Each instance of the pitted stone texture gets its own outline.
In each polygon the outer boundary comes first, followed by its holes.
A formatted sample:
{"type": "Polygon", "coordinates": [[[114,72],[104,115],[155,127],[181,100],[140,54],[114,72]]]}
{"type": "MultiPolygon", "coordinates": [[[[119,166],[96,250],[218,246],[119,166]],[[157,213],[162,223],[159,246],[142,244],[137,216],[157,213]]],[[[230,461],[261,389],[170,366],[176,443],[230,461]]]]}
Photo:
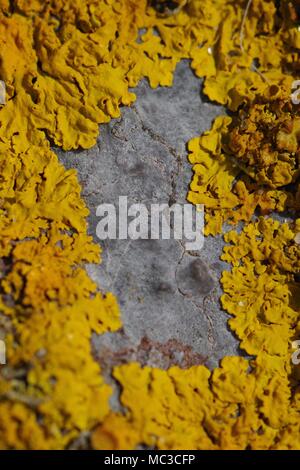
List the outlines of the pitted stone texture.
{"type": "Polygon", "coordinates": [[[119,196],[128,196],[128,203],[166,203],[171,205],[175,202],[184,203],[192,174],[187,158],[186,142],[210,128],[212,120],[222,112],[222,108],[209,103],[201,98],[201,81],[194,76],[186,61],[177,66],[173,88],[151,89],[145,80],[135,90],[138,99],[132,107],[123,109],[121,118],[101,127],[98,145],[89,151],[58,153],[67,168],[77,168],[78,176],[83,188],[82,194],[90,210],[89,225],[90,233],[103,248],[102,265],[87,266],[89,273],[103,291],[111,290],[118,298],[122,314],[123,327],[120,332],[93,337],[93,348],[102,365],[107,366],[107,374],[112,366],[128,360],[137,360],[145,364],[166,368],[175,363],[183,367],[203,363],[212,368],[218,365],[218,361],[226,355],[237,355],[238,343],[227,327],[228,316],[221,309],[219,299],[222,293],[219,283],[221,272],[229,266],[219,260],[223,245],[222,237],[206,238],[202,251],[192,253],[186,252],[184,243],[177,240],[97,240],[96,227],[100,219],[95,215],[98,204],[111,203],[118,206],[119,196]]]}
{"type": "Polygon", "coordinates": [[[183,258],[179,265],[176,276],[178,288],[183,295],[196,299],[200,296],[204,296],[209,294],[213,290],[216,285],[216,281],[207,265],[200,258],[192,259],[186,254],[183,258]]]}

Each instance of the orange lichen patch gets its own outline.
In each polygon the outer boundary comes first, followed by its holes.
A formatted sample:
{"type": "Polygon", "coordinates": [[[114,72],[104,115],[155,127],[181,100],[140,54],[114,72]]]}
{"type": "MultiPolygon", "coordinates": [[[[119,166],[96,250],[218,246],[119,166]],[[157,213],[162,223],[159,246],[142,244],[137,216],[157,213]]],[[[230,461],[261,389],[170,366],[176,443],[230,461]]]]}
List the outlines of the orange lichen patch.
{"type": "Polygon", "coordinates": [[[270,218],[266,219],[261,217],[258,222],[250,224],[244,227],[243,231],[239,235],[234,231],[227,233],[224,237],[226,242],[231,243],[231,245],[224,248],[224,253],[221,258],[235,266],[239,266],[247,257],[254,262],[258,262],[270,268],[272,272],[291,273],[295,273],[299,272],[300,266],[300,246],[297,242],[297,236],[299,228],[299,218],[291,225],[287,223],[279,224],[281,223],[270,218]]]}
{"type": "Polygon", "coordinates": [[[5,450],[9,449],[32,450],[36,449],[45,450],[50,448],[54,448],[54,440],[49,439],[45,431],[40,425],[37,420],[34,411],[31,410],[29,406],[21,403],[12,403],[0,403],[0,411],[1,415],[0,428],[0,449],[5,450]]]}
{"type": "Polygon", "coordinates": [[[212,373],[203,366],[195,366],[185,371],[173,366],[168,372],[147,367],[143,368],[137,364],[124,365],[115,369],[115,376],[122,386],[121,401],[127,411],[123,414],[111,413],[92,435],[92,446],[97,449],[133,449],[140,443],[164,449],[244,449],[300,448],[298,429],[300,425],[295,421],[300,408],[292,406],[289,384],[283,361],[264,355],[251,363],[242,358],[230,357],[223,359],[220,367],[212,373]]]}
{"type": "Polygon", "coordinates": [[[29,142],[35,143],[38,135],[49,138],[57,145],[62,146],[65,150],[81,147],[87,148],[95,144],[99,132],[98,125],[120,115],[120,106],[132,104],[136,96],[129,91],[129,86],[135,86],[143,75],[148,77],[152,87],[171,84],[173,71],[182,54],[170,50],[153,31],[157,20],[153,9],[146,10],[146,0],[142,1],[95,2],[94,0],[88,0],[84,2],[46,2],[41,1],[29,2],[17,1],[13,3],[14,14],[7,13],[7,9],[2,9],[0,31],[1,57],[0,74],[7,86],[9,99],[0,112],[1,125],[0,136],[4,141],[22,130],[26,133],[29,142]],[[147,32],[137,41],[141,28],[147,28],[147,32]]]}
{"type": "Polygon", "coordinates": [[[207,436],[205,431],[199,424],[205,415],[207,404],[212,395],[208,382],[210,372],[202,366],[184,370],[174,367],[166,371],[147,367],[143,368],[135,363],[115,368],[114,375],[123,387],[121,402],[128,410],[125,416],[112,414],[105,420],[104,425],[95,431],[92,441],[95,446],[100,447],[111,443],[113,449],[124,448],[124,445],[134,448],[139,442],[160,448],[177,449],[196,448],[198,439],[204,440],[206,447],[210,449],[214,447],[207,436]],[[147,399],[147,407],[143,404],[147,399]],[[121,429],[121,434],[116,430],[121,429]]]}
{"type": "Polygon", "coordinates": [[[194,175],[187,198],[193,204],[206,204],[206,234],[214,234],[222,232],[222,226],[225,221],[235,224],[241,221],[248,222],[257,210],[262,214],[268,214],[274,211],[281,212],[287,209],[294,211],[299,209],[299,195],[297,191],[299,180],[299,155],[300,123],[299,110],[291,101],[290,90],[278,85],[265,86],[253,99],[247,98],[232,117],[218,117],[211,129],[200,137],[192,139],[189,143],[189,160],[193,165],[194,175]]]}
{"type": "Polygon", "coordinates": [[[99,261],[99,250],[86,233],[86,218],[88,211],[80,197],[80,188],[74,171],[65,171],[54,153],[46,146],[28,146],[17,136],[13,146],[1,144],[0,158],[2,171],[0,184],[1,206],[1,253],[3,261],[0,284],[1,294],[1,311],[11,318],[11,332],[6,338],[7,345],[8,365],[0,384],[1,407],[0,444],[2,448],[63,448],[83,430],[91,428],[109,412],[108,400],[111,393],[110,387],[104,383],[98,364],[92,358],[90,341],[93,332],[100,334],[107,331],[114,331],[120,327],[119,313],[116,301],[111,294],[102,295],[84,270],[84,263],[99,261]],[[19,378],[13,378],[17,370],[24,370],[19,378]]]}
{"type": "Polygon", "coordinates": [[[188,200],[195,204],[205,204],[207,225],[206,226],[206,233],[218,233],[222,230],[222,226],[225,217],[224,213],[236,207],[238,203],[238,197],[231,190],[236,177],[240,171],[221,151],[221,140],[222,132],[225,132],[231,119],[227,117],[220,117],[215,120],[211,131],[204,133],[200,138],[195,138],[189,142],[189,161],[193,166],[194,174],[193,179],[190,185],[190,191],[188,195],[188,200]]]}
{"type": "MultiPolygon", "coordinates": [[[[249,11],[246,8],[247,2],[225,2],[224,8],[227,18],[218,24],[218,33],[208,51],[213,58],[214,67],[211,67],[204,85],[204,91],[210,99],[227,105],[229,109],[234,111],[248,98],[253,98],[258,90],[264,89],[266,83],[284,84],[288,88],[292,79],[283,73],[282,64],[282,58],[286,52],[283,34],[285,27],[274,1],[255,0],[250,3],[249,11]]],[[[200,74],[200,67],[195,72],[200,74]]]]}
{"type": "Polygon", "coordinates": [[[160,14],[144,0],[12,0],[0,0],[0,78],[6,84],[6,103],[0,106],[0,247],[2,258],[0,285],[0,308],[9,320],[7,339],[8,365],[1,370],[0,389],[0,447],[6,449],[64,448],[83,431],[94,429],[92,444],[95,448],[133,448],[140,444],[171,449],[189,448],[202,449],[299,449],[299,371],[290,362],[291,342],[300,333],[299,310],[299,288],[294,275],[299,272],[299,221],[293,227],[268,220],[249,224],[241,234],[229,233],[225,239],[232,244],[225,250],[224,259],[233,264],[232,271],[223,275],[223,306],[232,316],[229,324],[241,340],[242,347],[256,358],[250,361],[238,357],[226,358],[213,373],[203,366],[182,370],[177,367],[165,371],[129,364],[115,369],[114,375],[123,388],[121,401],[127,411],[122,414],[109,412],[108,400],[111,390],[102,377],[100,367],[92,357],[90,340],[93,332],[115,331],[121,324],[114,296],[101,294],[84,270],[84,263],[99,261],[99,252],[86,233],[87,209],[80,196],[80,188],[74,172],[64,170],[49,147],[49,140],[65,150],[95,145],[98,134],[98,125],[120,115],[120,106],[132,104],[136,96],[128,89],[145,76],[152,87],[171,85],[176,64],[183,58],[191,59],[191,64],[197,76],[205,76],[204,91],[210,99],[226,105],[232,111],[243,109],[235,120],[229,117],[217,118],[211,131],[190,142],[190,159],[195,171],[189,195],[191,203],[205,203],[207,211],[207,233],[221,233],[223,222],[249,221],[258,208],[263,213],[300,208],[300,191],[281,188],[298,180],[297,152],[299,124],[297,116],[290,116],[286,98],[279,97],[273,112],[268,102],[258,103],[267,86],[288,91],[299,67],[298,1],[253,0],[248,7],[244,0],[174,0],[176,14],[168,15],[170,2],[150,2],[168,6],[160,14]],[[241,112],[248,113],[246,129],[253,146],[243,147],[241,112]],[[258,145],[265,140],[269,146],[265,154],[258,145]],[[274,125],[276,138],[270,153],[270,131],[274,138],[274,125]],[[225,137],[227,148],[221,148],[225,137]],[[262,117],[258,111],[263,104],[262,117]]]}
{"type": "Polygon", "coordinates": [[[53,142],[67,150],[80,147],[90,147],[95,144],[98,133],[98,125],[120,115],[120,105],[130,105],[136,96],[128,90],[130,86],[135,86],[143,75],[149,79],[151,86],[171,85],[174,69],[180,58],[190,58],[196,75],[208,77],[204,89],[210,98],[226,104],[233,110],[247,97],[266,84],[261,74],[266,73],[266,80],[276,83],[285,82],[287,86],[291,80],[281,72],[281,58],[285,50],[285,43],[281,33],[287,29],[283,20],[279,34],[277,24],[280,19],[273,1],[254,0],[242,29],[243,2],[216,0],[212,2],[195,0],[180,2],[183,6],[176,15],[158,16],[153,8],[147,8],[146,0],[120,0],[113,2],[106,0],[99,3],[94,0],[44,2],[40,0],[30,1],[16,0],[9,5],[5,2],[0,5],[1,60],[0,75],[7,85],[8,101],[0,111],[0,136],[5,142],[20,131],[24,131],[29,142],[36,143],[38,139],[50,138],[53,142]],[[258,58],[260,62],[259,74],[251,68],[253,61],[258,58]]]}
{"type": "Polygon", "coordinates": [[[122,414],[111,413],[95,431],[92,437],[92,443],[95,448],[115,449],[133,448],[140,443],[164,449],[300,449],[298,416],[300,409],[297,372],[291,362],[291,342],[299,330],[297,326],[300,310],[300,295],[292,296],[299,289],[294,276],[300,270],[300,247],[295,238],[299,230],[299,219],[292,225],[262,218],[257,222],[248,224],[240,234],[233,231],[226,234],[225,240],[232,244],[224,248],[222,259],[233,264],[232,272],[223,272],[222,283],[225,293],[222,298],[222,305],[233,317],[228,324],[241,340],[241,347],[249,354],[257,356],[252,360],[235,357],[223,358],[220,367],[211,372],[203,366],[196,366],[184,371],[175,367],[162,371],[133,364],[116,367],[114,375],[123,388],[121,402],[126,412],[122,414]],[[291,376],[294,380],[291,386],[291,376]]]}
{"type": "Polygon", "coordinates": [[[65,149],[93,146],[98,134],[98,123],[107,122],[110,118],[119,116],[119,105],[133,102],[133,95],[128,92],[128,86],[121,68],[108,65],[102,56],[97,39],[88,38],[74,27],[60,29],[61,38],[55,32],[56,26],[49,10],[43,18],[36,17],[32,19],[16,14],[2,19],[0,28],[1,36],[2,59],[0,73],[9,88],[9,94],[15,97],[8,101],[0,112],[1,125],[0,136],[4,140],[24,129],[30,142],[35,143],[35,134],[37,129],[65,149]]]}
{"type": "Polygon", "coordinates": [[[284,32],[284,39],[286,43],[291,50],[300,49],[300,32],[298,28],[300,21],[300,4],[299,0],[287,0],[281,3],[281,11],[284,21],[285,25],[284,32]]]}
{"type": "MultiPolygon", "coordinates": [[[[26,386],[21,378],[0,384],[2,400],[6,405],[7,414],[14,403],[23,402],[31,407],[33,403],[35,413],[40,417],[41,431],[47,435],[46,447],[62,448],[82,430],[90,429],[109,412],[108,400],[112,389],[104,383],[98,364],[92,359],[90,342],[92,332],[101,333],[118,329],[120,325],[117,304],[112,295],[103,296],[98,293],[84,271],[71,277],[64,277],[61,281],[69,295],[64,299],[56,299],[54,288],[48,299],[37,295],[35,300],[40,302],[38,306],[26,306],[15,305],[13,324],[15,332],[14,337],[8,337],[8,359],[9,367],[14,369],[23,368],[25,363],[26,386]],[[78,285],[82,284],[82,288],[78,290],[78,285]]],[[[9,423],[2,424],[2,439],[5,443],[5,435],[10,433],[9,423]]],[[[25,287],[31,287],[32,279],[24,276],[25,287]]],[[[22,448],[17,439],[12,446],[16,448],[22,448]]],[[[44,264],[39,259],[41,271],[44,264]]],[[[10,446],[9,437],[6,446],[10,446]]],[[[55,277],[55,266],[52,265],[55,277]]],[[[30,448],[34,448],[34,442],[30,448]]],[[[44,281],[39,279],[40,284],[44,281]]]]}
{"type": "MultiPolygon", "coordinates": [[[[213,124],[212,129],[201,136],[190,141],[188,147],[190,153],[189,160],[193,165],[194,174],[188,195],[188,200],[195,204],[204,204],[206,209],[206,234],[214,234],[221,233],[223,223],[227,221],[235,224],[241,221],[249,221],[258,208],[264,214],[275,210],[281,212],[286,208],[295,205],[294,195],[285,190],[268,188],[250,178],[235,158],[224,151],[222,144],[225,138],[231,138],[232,117],[218,117],[213,124]]],[[[291,157],[291,162],[297,158],[291,157]]]]}
{"type": "MultiPolygon", "coordinates": [[[[0,158],[1,178],[0,185],[1,207],[1,223],[2,244],[5,239],[22,239],[39,235],[40,231],[50,229],[50,221],[56,222],[58,229],[65,230],[73,229],[82,234],[86,231],[86,218],[88,211],[80,196],[80,187],[74,170],[66,171],[58,161],[56,155],[47,148],[32,146],[21,152],[11,150],[8,146],[0,145],[0,158]]],[[[4,243],[2,255],[4,255],[9,245],[4,243]]],[[[95,253],[97,248],[91,248],[95,253]]]]}
{"type": "Polygon", "coordinates": [[[300,112],[297,106],[292,103],[290,93],[284,95],[282,89],[274,86],[267,88],[265,95],[257,95],[255,100],[240,108],[238,114],[233,119],[224,138],[223,145],[224,151],[231,155],[244,172],[260,184],[275,188],[294,183],[298,180],[300,172],[300,154],[299,150],[300,134],[300,112]]]}
{"type": "Polygon", "coordinates": [[[221,281],[225,293],[221,299],[224,309],[234,316],[229,322],[230,328],[234,331],[241,341],[241,346],[248,354],[257,355],[264,351],[269,354],[287,357],[290,350],[291,338],[295,335],[294,328],[300,313],[300,305],[295,305],[292,301],[297,285],[294,278],[294,274],[298,273],[300,268],[300,248],[295,241],[295,231],[286,224],[281,224],[277,221],[262,218],[256,223],[252,223],[245,227],[241,233],[231,232],[225,235],[225,240],[232,245],[225,247],[222,259],[231,263],[233,267],[231,272],[224,272],[221,281]]]}

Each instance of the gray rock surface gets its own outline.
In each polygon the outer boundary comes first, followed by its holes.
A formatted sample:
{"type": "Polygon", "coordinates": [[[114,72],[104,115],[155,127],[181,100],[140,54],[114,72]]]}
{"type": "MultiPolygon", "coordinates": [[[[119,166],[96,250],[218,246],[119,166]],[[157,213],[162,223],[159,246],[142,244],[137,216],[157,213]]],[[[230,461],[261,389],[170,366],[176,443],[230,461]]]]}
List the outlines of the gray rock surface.
{"type": "Polygon", "coordinates": [[[212,368],[218,365],[218,361],[226,355],[237,355],[238,342],[227,327],[227,314],[221,310],[219,300],[222,293],[219,283],[221,272],[229,267],[219,260],[223,244],[221,237],[206,237],[203,249],[198,252],[187,252],[181,240],[107,240],[100,242],[96,236],[96,226],[100,219],[95,215],[98,204],[107,203],[118,205],[119,196],[128,196],[128,203],[184,203],[192,173],[187,157],[186,142],[209,128],[212,121],[223,109],[201,98],[201,81],[194,76],[186,61],[177,66],[173,87],[152,90],[146,81],[142,81],[135,90],[137,97],[136,103],[130,108],[123,108],[121,117],[101,127],[97,146],[87,151],[64,153],[58,150],[59,157],[67,168],[76,168],[83,188],[82,194],[90,210],[89,232],[103,248],[102,264],[88,266],[88,272],[103,291],[111,291],[117,296],[122,313],[123,329],[116,333],[93,337],[94,354],[100,359],[102,369],[108,374],[112,366],[134,359],[144,364],[166,368],[175,364],[185,367],[202,363],[212,368]]]}

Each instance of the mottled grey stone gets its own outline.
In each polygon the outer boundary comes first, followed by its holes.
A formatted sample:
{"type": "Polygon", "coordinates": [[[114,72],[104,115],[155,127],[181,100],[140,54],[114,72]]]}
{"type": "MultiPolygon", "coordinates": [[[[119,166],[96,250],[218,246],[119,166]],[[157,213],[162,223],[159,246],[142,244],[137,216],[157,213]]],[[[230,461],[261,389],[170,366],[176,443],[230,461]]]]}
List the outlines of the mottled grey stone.
{"type": "Polygon", "coordinates": [[[189,256],[186,253],[180,263],[176,273],[176,277],[177,283],[178,288],[183,295],[196,299],[200,296],[204,296],[209,294],[215,287],[218,280],[215,280],[212,275],[209,268],[200,258],[194,259],[189,256]]]}
{"type": "Polygon", "coordinates": [[[186,252],[183,242],[176,240],[107,240],[100,242],[96,236],[96,227],[99,219],[96,215],[96,207],[102,203],[113,203],[117,205],[119,196],[128,196],[128,203],[184,203],[192,174],[187,158],[186,142],[209,128],[213,119],[222,112],[222,108],[207,102],[201,98],[201,81],[194,76],[187,62],[182,62],[177,67],[172,88],[151,89],[146,81],[142,81],[136,89],[137,101],[131,108],[123,108],[121,117],[101,127],[97,146],[87,151],[58,153],[61,160],[67,168],[76,168],[83,189],[82,194],[90,210],[89,232],[103,248],[102,264],[87,266],[89,273],[103,291],[111,290],[118,298],[122,315],[123,327],[121,331],[93,337],[93,345],[95,354],[101,363],[108,367],[131,360],[138,360],[144,364],[167,367],[175,363],[183,367],[198,363],[204,363],[212,368],[218,365],[218,361],[226,355],[237,355],[238,343],[227,327],[227,314],[221,309],[219,299],[222,293],[219,282],[222,271],[229,267],[219,259],[223,244],[222,237],[207,237],[202,251],[192,253],[186,252]]]}

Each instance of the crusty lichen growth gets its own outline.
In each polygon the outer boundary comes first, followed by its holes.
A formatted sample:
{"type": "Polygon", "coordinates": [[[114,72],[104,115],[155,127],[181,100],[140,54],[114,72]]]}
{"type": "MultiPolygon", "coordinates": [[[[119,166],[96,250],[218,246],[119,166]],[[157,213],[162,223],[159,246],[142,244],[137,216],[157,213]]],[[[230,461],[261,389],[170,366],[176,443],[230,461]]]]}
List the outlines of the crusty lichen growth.
{"type": "Polygon", "coordinates": [[[231,245],[226,247],[222,258],[233,265],[231,272],[224,272],[222,282],[225,293],[222,299],[223,307],[234,316],[229,322],[230,326],[240,339],[242,348],[256,359],[249,360],[239,357],[228,357],[222,360],[220,367],[211,372],[205,366],[196,366],[184,371],[175,366],[167,371],[141,367],[136,363],[115,368],[114,376],[123,387],[121,401],[126,411],[124,415],[111,413],[95,431],[92,438],[93,446],[100,449],[120,449],[133,448],[140,443],[164,449],[300,449],[299,418],[300,407],[296,373],[290,362],[291,342],[299,330],[297,326],[300,311],[299,288],[293,276],[300,271],[299,247],[294,238],[300,227],[299,221],[293,226],[262,218],[256,223],[248,224],[240,235],[232,231],[224,237],[231,245]],[[291,376],[295,379],[291,387],[290,382],[291,376]],[[299,298],[293,299],[296,290],[299,298]]]}
{"type": "Polygon", "coordinates": [[[223,150],[234,158],[243,171],[260,184],[273,188],[281,187],[298,181],[300,170],[300,108],[292,102],[290,95],[283,96],[282,90],[276,86],[270,86],[263,95],[258,95],[255,100],[241,107],[229,126],[228,131],[223,140],[223,150]]]}
{"type": "Polygon", "coordinates": [[[221,232],[224,221],[234,224],[240,221],[248,222],[256,211],[266,215],[274,211],[281,212],[288,209],[293,213],[299,209],[299,199],[297,190],[299,186],[300,164],[299,144],[300,140],[300,111],[298,106],[293,104],[286,89],[275,85],[265,86],[263,91],[258,93],[254,99],[247,99],[231,117],[220,117],[215,120],[211,130],[189,142],[189,160],[193,165],[194,175],[188,196],[189,201],[196,204],[206,204],[206,233],[214,235],[221,232]]]}
{"type": "Polygon", "coordinates": [[[289,353],[291,340],[294,334],[294,328],[299,316],[299,305],[293,303],[293,296],[297,290],[297,284],[294,277],[300,270],[300,246],[295,242],[296,231],[286,223],[281,225],[278,221],[262,218],[256,223],[252,223],[245,227],[241,234],[230,232],[225,235],[225,240],[232,245],[225,247],[222,259],[231,263],[233,267],[231,272],[224,272],[221,280],[225,294],[222,298],[222,305],[234,318],[229,321],[230,327],[237,335],[241,341],[241,346],[248,354],[257,355],[264,351],[269,354],[286,357],[289,353]]]}
{"type": "Polygon", "coordinates": [[[300,22],[300,4],[299,0],[280,0],[279,11],[278,11],[280,20],[279,25],[281,27],[280,36],[282,43],[281,52],[282,50],[281,61],[282,68],[285,72],[299,75],[300,67],[300,28],[299,30],[300,22]]]}
{"type": "Polygon", "coordinates": [[[116,301],[110,293],[104,296],[97,291],[97,286],[88,278],[82,263],[99,261],[99,250],[86,233],[86,221],[87,210],[80,197],[80,188],[74,171],[67,171],[58,163],[56,155],[47,148],[32,145],[21,152],[2,144],[0,148],[1,174],[1,238],[0,249],[3,262],[1,281],[1,309],[12,321],[6,337],[8,360],[8,366],[1,369],[0,390],[1,401],[0,448],[31,449],[64,448],[80,431],[91,428],[108,413],[111,390],[101,377],[100,368],[92,358],[90,340],[93,331],[99,333],[117,330],[121,325],[116,301]]]}
{"type": "Polygon", "coordinates": [[[6,322],[8,365],[0,370],[0,447],[4,449],[43,449],[66,448],[80,433],[95,429],[91,441],[94,448],[133,448],[141,443],[162,448],[299,448],[299,372],[290,364],[290,342],[300,334],[299,309],[299,288],[294,275],[299,271],[299,250],[296,242],[300,227],[260,220],[247,226],[241,234],[230,233],[226,239],[232,245],[225,250],[224,259],[233,264],[232,271],[224,274],[222,282],[224,288],[223,305],[232,316],[229,324],[241,340],[241,346],[255,358],[250,361],[237,357],[223,359],[220,367],[212,373],[202,366],[184,370],[177,368],[164,371],[129,364],[115,369],[115,377],[123,387],[121,400],[127,411],[122,415],[110,412],[108,402],[111,390],[102,377],[100,368],[91,355],[91,334],[117,330],[121,325],[117,303],[112,294],[102,295],[86,273],[83,263],[99,261],[99,252],[86,233],[87,208],[82,200],[75,172],[65,170],[49,147],[50,142],[65,149],[88,148],[96,143],[99,125],[119,116],[121,105],[131,105],[136,96],[130,90],[145,76],[152,87],[171,85],[176,64],[183,58],[191,59],[191,65],[197,76],[205,76],[204,91],[210,99],[226,105],[234,113],[244,104],[249,115],[246,127],[253,139],[254,155],[242,146],[240,114],[235,124],[230,117],[217,118],[211,131],[189,143],[195,173],[189,196],[191,203],[204,202],[207,208],[207,233],[221,233],[223,221],[249,221],[258,207],[264,213],[300,208],[300,191],[281,187],[298,179],[297,157],[298,115],[288,116],[280,97],[273,117],[267,123],[268,103],[264,103],[262,138],[268,139],[273,118],[275,140],[265,156],[257,147],[259,122],[257,96],[265,93],[266,85],[288,91],[299,67],[300,41],[297,13],[298,2],[265,0],[253,0],[245,17],[246,2],[241,0],[194,0],[154,3],[167,5],[159,13],[144,0],[50,0],[0,0],[0,77],[6,84],[6,103],[0,107],[0,140],[1,254],[0,303],[6,322]],[[223,138],[235,129],[235,138],[227,141],[228,148],[223,148],[223,138]]]}
{"type": "Polygon", "coordinates": [[[286,43],[285,35],[288,28],[277,12],[274,1],[253,0],[243,31],[243,41],[240,36],[243,13],[243,2],[216,0],[189,0],[176,15],[159,16],[152,7],[147,7],[147,0],[103,0],[99,2],[95,0],[71,1],[16,0],[0,3],[1,11],[0,35],[1,55],[0,74],[7,86],[8,101],[1,111],[1,136],[4,141],[22,130],[30,142],[44,141],[46,137],[66,150],[81,147],[90,147],[95,144],[98,134],[98,125],[120,115],[120,105],[130,105],[136,97],[129,89],[137,84],[142,76],[148,77],[152,87],[171,85],[176,64],[183,58],[190,58],[196,74],[207,77],[204,90],[211,99],[226,104],[232,109],[236,109],[246,97],[254,97],[256,89],[261,89],[265,84],[264,77],[269,81],[291,83],[290,79],[281,68],[283,58],[289,57],[289,47],[286,43]],[[259,75],[252,67],[253,61],[259,59],[259,75]],[[278,32],[278,21],[282,22],[278,32]]]}

